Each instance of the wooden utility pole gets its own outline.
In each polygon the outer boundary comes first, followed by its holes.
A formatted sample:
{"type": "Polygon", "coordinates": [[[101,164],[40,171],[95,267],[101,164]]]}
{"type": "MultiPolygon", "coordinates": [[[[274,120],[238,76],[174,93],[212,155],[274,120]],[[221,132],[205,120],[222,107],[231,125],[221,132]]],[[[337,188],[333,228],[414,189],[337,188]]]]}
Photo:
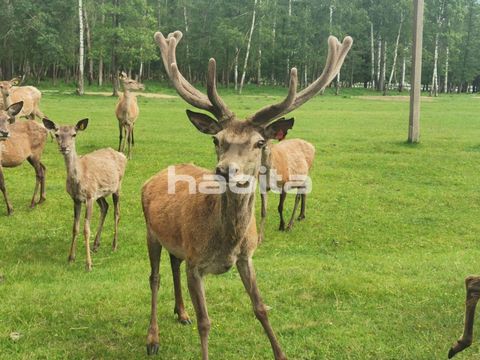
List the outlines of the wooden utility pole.
{"type": "Polygon", "coordinates": [[[413,143],[418,143],[420,136],[419,124],[420,116],[421,75],[422,65],[423,28],[424,0],[413,0],[414,10],[413,35],[412,58],[411,88],[410,97],[410,114],[409,125],[408,142],[413,143]]]}

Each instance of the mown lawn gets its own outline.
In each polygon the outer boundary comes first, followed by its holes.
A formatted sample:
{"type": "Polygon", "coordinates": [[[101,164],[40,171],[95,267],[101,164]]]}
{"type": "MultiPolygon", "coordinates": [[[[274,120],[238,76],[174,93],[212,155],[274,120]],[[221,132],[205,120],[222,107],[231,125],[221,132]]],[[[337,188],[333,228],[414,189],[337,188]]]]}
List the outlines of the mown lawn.
{"type": "MultiPolygon", "coordinates": [[[[270,194],[266,239],[256,252],[255,261],[260,289],[267,304],[271,306],[270,320],[289,359],[442,359],[463,329],[464,276],[480,272],[480,116],[480,99],[472,96],[445,96],[423,104],[421,145],[412,146],[405,143],[408,125],[408,102],[371,100],[348,95],[336,97],[329,95],[316,98],[294,113],[296,125],[289,135],[306,139],[316,145],[317,155],[312,175],[314,186],[307,202],[307,219],[288,233],[278,232],[277,195],[270,194]]],[[[32,211],[28,207],[34,184],[33,170],[28,164],[4,171],[15,214],[7,218],[4,204],[0,201],[0,359],[145,359],[145,339],[150,312],[149,266],[145,242],[145,227],[140,204],[140,187],[149,177],[170,164],[188,162],[213,169],[215,158],[210,137],[197,132],[185,117],[185,104],[179,99],[139,98],[141,113],[136,129],[136,149],[124,180],[118,253],[110,252],[114,212],[108,214],[101,250],[93,256],[94,271],[84,272],[84,247],[80,238],[75,265],[67,265],[73,215],[72,202],[65,190],[65,164],[54,143],[48,141],[43,159],[47,169],[47,202],[32,211]],[[12,341],[11,332],[20,332],[20,340],[12,341]]],[[[210,359],[272,359],[270,344],[253,314],[236,269],[224,275],[206,278],[206,289],[212,328],[210,339],[210,359]]],[[[76,138],[79,154],[103,147],[117,147],[118,129],[114,113],[115,98],[46,93],[42,101],[42,109],[54,122],[72,124],[84,117],[91,118],[87,131],[76,138]]],[[[159,307],[160,359],[200,359],[200,347],[196,327],[177,324],[173,314],[173,289],[167,252],[162,255],[159,307]]],[[[279,98],[255,90],[241,97],[230,94],[224,98],[241,117],[279,98]]],[[[480,346],[476,343],[457,358],[474,360],[480,356],[480,346]]],[[[187,310],[194,316],[184,282],[187,310]]],[[[96,229],[99,212],[96,207],[92,229],[96,229]]],[[[291,210],[294,196],[288,196],[286,209],[291,210]]]]}

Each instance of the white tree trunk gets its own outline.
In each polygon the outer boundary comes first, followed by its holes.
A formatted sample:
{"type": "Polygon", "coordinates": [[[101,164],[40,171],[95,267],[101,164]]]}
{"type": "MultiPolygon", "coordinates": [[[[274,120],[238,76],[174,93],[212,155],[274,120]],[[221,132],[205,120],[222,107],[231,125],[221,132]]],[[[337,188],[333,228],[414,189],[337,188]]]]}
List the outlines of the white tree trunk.
{"type": "Polygon", "coordinates": [[[448,81],[449,63],[449,47],[447,44],[446,51],[445,69],[444,92],[444,93],[448,93],[448,81]]]}
{"type": "Polygon", "coordinates": [[[234,63],[234,73],[235,91],[239,90],[238,89],[238,62],[239,52],[239,48],[236,48],[234,63]]]}
{"type": "Polygon", "coordinates": [[[190,62],[189,43],[188,44],[189,40],[188,34],[189,30],[188,24],[187,9],[185,5],[183,8],[184,16],[185,34],[187,39],[186,40],[186,56],[187,66],[188,76],[188,80],[191,81],[191,67],[190,62]]]}
{"type": "Polygon", "coordinates": [[[380,82],[381,64],[381,54],[382,46],[382,42],[381,35],[378,40],[378,48],[377,55],[378,53],[377,60],[377,71],[376,78],[377,90],[380,90],[380,82]]]}
{"type": "Polygon", "coordinates": [[[83,0],[78,0],[79,27],[79,64],[78,83],[78,87],[77,91],[79,95],[84,95],[84,35],[83,12],[83,0]]]}
{"type": "Polygon", "coordinates": [[[432,78],[432,85],[430,95],[435,97],[438,96],[438,54],[439,36],[439,32],[437,32],[435,36],[435,43],[434,58],[434,62],[432,78]]]}
{"type": "Polygon", "coordinates": [[[405,82],[406,66],[406,51],[404,48],[403,55],[402,73],[401,81],[399,85],[399,92],[402,92],[404,87],[405,82]]]}
{"type": "Polygon", "coordinates": [[[260,85],[261,85],[261,76],[262,76],[261,72],[261,68],[262,52],[260,48],[258,50],[257,67],[257,84],[260,85]]]}
{"type": "Polygon", "coordinates": [[[375,56],[374,39],[374,35],[373,22],[370,23],[371,35],[371,88],[375,88],[375,56]]]}
{"type": "Polygon", "coordinates": [[[392,80],[393,79],[396,68],[396,66],[398,51],[399,44],[401,33],[403,22],[403,11],[401,14],[399,28],[396,40],[394,51],[394,56],[393,60],[392,67],[388,83],[388,88],[390,88],[392,80]]]}
{"type": "MultiPolygon", "coordinates": [[[[273,20],[272,37],[272,53],[275,54],[276,48],[276,11],[275,11],[273,20]]],[[[274,58],[271,71],[271,79],[272,85],[275,85],[276,84],[275,77],[275,58],[274,58]]],[[[274,4],[274,8],[278,7],[277,6],[277,1],[275,0],[274,4]]]]}
{"type": "Polygon", "coordinates": [[[255,26],[256,7],[257,3],[258,0],[254,0],[254,6],[253,10],[252,21],[249,36],[244,63],[242,75],[240,83],[239,92],[241,95],[243,88],[245,79],[248,60],[251,44],[252,37],[255,26]]]}

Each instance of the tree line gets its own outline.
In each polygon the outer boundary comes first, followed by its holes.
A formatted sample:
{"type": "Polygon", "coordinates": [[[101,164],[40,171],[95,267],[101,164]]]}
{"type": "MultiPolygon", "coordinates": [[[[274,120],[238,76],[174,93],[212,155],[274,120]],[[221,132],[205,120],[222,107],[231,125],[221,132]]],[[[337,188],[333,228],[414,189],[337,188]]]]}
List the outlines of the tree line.
{"type": "MultiPolygon", "coordinates": [[[[165,33],[179,29],[185,35],[177,51],[179,65],[185,77],[192,82],[204,83],[209,57],[216,57],[219,83],[240,90],[244,83],[284,85],[288,82],[289,68],[297,66],[301,86],[305,86],[319,76],[324,64],[327,46],[326,41],[329,33],[339,37],[350,35],[354,38],[354,45],[336,82],[340,86],[361,86],[374,88],[380,91],[397,90],[402,91],[409,83],[411,51],[412,0],[156,0],[3,0],[0,16],[0,79],[23,75],[37,83],[43,80],[72,82],[83,89],[83,77],[90,84],[112,83],[118,89],[117,74],[123,70],[136,79],[167,79],[152,35],[157,29],[165,33]]],[[[479,0],[425,0],[423,78],[424,89],[433,93],[478,91],[480,84],[480,6],[479,0]]]]}

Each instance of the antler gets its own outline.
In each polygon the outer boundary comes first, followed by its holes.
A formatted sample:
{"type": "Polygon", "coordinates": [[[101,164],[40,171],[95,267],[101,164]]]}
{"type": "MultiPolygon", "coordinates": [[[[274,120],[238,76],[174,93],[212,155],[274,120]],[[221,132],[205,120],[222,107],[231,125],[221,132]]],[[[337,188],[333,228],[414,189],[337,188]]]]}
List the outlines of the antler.
{"type": "Polygon", "coordinates": [[[297,68],[291,68],[289,91],[287,97],[281,102],[277,104],[267,106],[261,109],[246,119],[256,125],[263,125],[267,124],[276,118],[292,111],[299,107],[328,86],[328,85],[336,76],[340,70],[345,58],[353,43],[352,37],[347,36],[341,44],[336,37],[330,36],[328,40],[329,49],[325,67],[319,78],[306,88],[297,94],[296,92],[297,82],[297,68]]]}
{"type": "Polygon", "coordinates": [[[207,82],[207,96],[191,85],[179,71],[176,59],[176,47],[183,35],[180,31],[176,31],[171,33],[165,38],[161,32],[157,32],[154,37],[156,42],[160,49],[162,58],[167,74],[172,82],[178,94],[189,104],[196,107],[210,112],[221,122],[230,120],[234,115],[229,109],[218,94],[216,87],[216,63],[214,58],[209,59],[207,82]]]}

